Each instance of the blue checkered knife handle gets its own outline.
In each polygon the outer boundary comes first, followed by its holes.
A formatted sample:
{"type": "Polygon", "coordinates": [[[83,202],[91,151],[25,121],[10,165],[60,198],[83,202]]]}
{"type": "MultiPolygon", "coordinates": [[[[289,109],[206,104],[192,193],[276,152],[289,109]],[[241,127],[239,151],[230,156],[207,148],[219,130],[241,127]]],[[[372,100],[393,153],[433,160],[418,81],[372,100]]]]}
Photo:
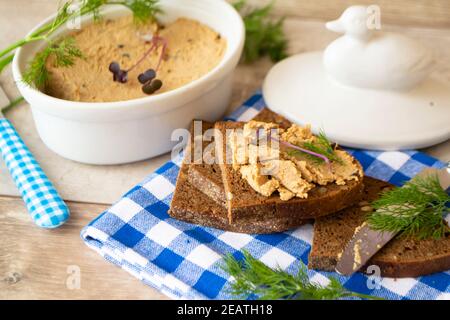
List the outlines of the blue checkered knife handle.
{"type": "Polygon", "coordinates": [[[69,217],[69,209],[57,192],[53,185],[49,180],[20,137],[11,123],[6,119],[0,117],[0,148],[2,156],[14,181],[17,186],[30,214],[37,225],[44,228],[54,228],[63,224],[69,217]]]}

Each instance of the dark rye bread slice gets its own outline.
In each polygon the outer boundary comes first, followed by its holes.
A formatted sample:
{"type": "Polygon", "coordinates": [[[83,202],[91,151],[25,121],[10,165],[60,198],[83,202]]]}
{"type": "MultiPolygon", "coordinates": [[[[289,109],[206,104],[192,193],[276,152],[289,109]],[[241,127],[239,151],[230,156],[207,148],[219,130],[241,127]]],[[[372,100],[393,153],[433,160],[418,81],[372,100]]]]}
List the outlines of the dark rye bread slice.
{"type": "Polygon", "coordinates": [[[284,231],[304,224],[305,220],[292,217],[275,218],[270,220],[263,220],[251,218],[242,220],[236,224],[229,224],[226,209],[217,203],[194,187],[187,181],[186,173],[187,165],[180,170],[176,187],[169,211],[169,215],[174,218],[183,221],[191,223],[220,229],[235,232],[251,234],[259,234],[272,233],[284,231]]]}
{"type": "Polygon", "coordinates": [[[290,127],[293,123],[291,122],[282,116],[270,110],[271,109],[264,108],[263,110],[256,115],[253,119],[254,120],[264,122],[270,122],[278,124],[280,128],[286,129],[290,127]]]}
{"type": "MultiPolygon", "coordinates": [[[[194,145],[193,143],[195,138],[194,133],[194,121],[190,130],[190,140],[186,148],[185,156],[181,165],[178,176],[174,193],[168,214],[172,217],[184,221],[224,229],[228,223],[225,210],[210,198],[194,187],[189,183],[188,178],[189,167],[194,165],[194,145]]],[[[204,134],[206,130],[213,128],[213,124],[202,120],[201,125],[201,134],[204,134]]],[[[202,140],[203,149],[207,143],[202,140]]]]}
{"type": "MultiPolygon", "coordinates": [[[[323,217],[315,220],[313,241],[308,264],[308,268],[329,271],[334,271],[337,263],[339,254],[343,251],[348,241],[352,238],[356,228],[364,222],[369,203],[377,198],[382,190],[393,187],[389,183],[368,177],[364,177],[365,188],[363,198],[359,204],[331,216],[323,217]]],[[[403,237],[396,237],[378,252],[366,265],[379,265],[383,277],[416,277],[450,269],[450,233],[445,238],[437,240],[433,239],[419,240],[403,237]]],[[[367,270],[364,266],[361,271],[367,270]]]]}
{"type": "MultiPolygon", "coordinates": [[[[221,170],[227,202],[228,218],[232,224],[237,223],[241,220],[254,216],[260,219],[272,219],[275,217],[290,217],[294,216],[300,219],[314,219],[326,215],[334,213],[352,205],[360,199],[363,188],[362,178],[357,181],[352,180],[343,185],[330,184],[325,186],[318,186],[312,189],[308,193],[308,198],[304,199],[295,197],[287,201],[281,200],[277,192],[270,197],[266,197],[258,193],[250,186],[246,180],[242,179],[240,172],[233,169],[232,165],[226,163],[226,159],[221,159],[219,163],[221,170]]],[[[219,157],[226,158],[226,130],[243,128],[244,122],[216,122],[215,127],[222,137],[222,144],[215,149],[219,157]]],[[[217,143],[221,137],[215,137],[217,143]]]]}
{"type": "MultiPolygon", "coordinates": [[[[188,171],[188,181],[194,186],[219,204],[225,207],[227,206],[226,200],[226,196],[224,188],[220,166],[217,163],[211,164],[201,163],[203,164],[190,164],[188,171]]],[[[291,122],[285,118],[273,112],[266,108],[265,108],[252,119],[255,120],[265,122],[270,122],[277,123],[282,128],[286,129],[291,126],[291,122]]]]}
{"type": "MultiPolygon", "coordinates": [[[[267,220],[251,217],[247,219],[242,219],[238,224],[229,224],[226,207],[217,203],[212,198],[201,192],[192,185],[192,181],[188,181],[189,169],[193,167],[204,169],[206,174],[204,178],[208,180],[193,181],[194,183],[201,184],[205,186],[211,186],[211,181],[215,181],[219,186],[215,186],[223,193],[223,185],[221,179],[220,169],[217,165],[189,164],[189,160],[192,153],[193,129],[191,129],[191,140],[190,144],[187,148],[185,158],[180,168],[174,193],[169,210],[169,215],[174,218],[191,223],[212,227],[229,231],[244,233],[271,233],[284,231],[304,224],[306,221],[295,216],[287,217],[274,217],[273,219],[267,220]],[[216,167],[216,173],[211,169],[216,167]]],[[[207,122],[202,122],[202,133],[214,125],[207,122]]],[[[204,142],[202,147],[204,147],[210,142],[204,142]]]]}
{"type": "Polygon", "coordinates": [[[219,205],[221,205],[226,212],[226,197],[219,165],[215,164],[209,165],[197,165],[191,164],[188,169],[188,173],[187,174],[189,183],[214,201],[219,205]]]}
{"type": "MultiPolygon", "coordinates": [[[[173,198],[170,207],[169,214],[174,218],[191,223],[213,227],[234,232],[249,233],[272,233],[287,230],[305,223],[305,221],[294,218],[296,217],[276,218],[269,221],[255,219],[243,220],[240,224],[230,225],[228,222],[227,212],[225,208],[217,203],[193,186],[187,180],[188,171],[191,166],[201,166],[194,164],[187,164],[185,160],[180,169],[173,198]]],[[[205,130],[213,124],[204,123],[205,130]]],[[[190,152],[186,152],[187,158],[190,152]]]]}

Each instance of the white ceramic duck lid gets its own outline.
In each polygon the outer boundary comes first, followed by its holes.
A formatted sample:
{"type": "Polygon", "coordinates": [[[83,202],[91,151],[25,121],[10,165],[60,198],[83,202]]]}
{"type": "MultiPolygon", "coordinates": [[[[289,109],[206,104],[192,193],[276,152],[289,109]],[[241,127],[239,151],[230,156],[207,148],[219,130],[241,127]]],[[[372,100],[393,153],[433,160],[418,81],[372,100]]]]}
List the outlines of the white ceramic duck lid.
{"type": "Polygon", "coordinates": [[[299,124],[311,124],[314,131],[324,130],[331,140],[345,146],[361,148],[390,150],[426,147],[450,139],[450,85],[433,77],[432,71],[435,62],[431,51],[412,39],[399,34],[384,32],[371,28],[369,24],[371,12],[365,6],[352,6],[345,10],[340,19],[326,23],[327,29],[345,34],[328,46],[324,52],[312,52],[293,56],[278,63],[269,72],[263,84],[263,94],[268,107],[272,110],[299,124]]]}

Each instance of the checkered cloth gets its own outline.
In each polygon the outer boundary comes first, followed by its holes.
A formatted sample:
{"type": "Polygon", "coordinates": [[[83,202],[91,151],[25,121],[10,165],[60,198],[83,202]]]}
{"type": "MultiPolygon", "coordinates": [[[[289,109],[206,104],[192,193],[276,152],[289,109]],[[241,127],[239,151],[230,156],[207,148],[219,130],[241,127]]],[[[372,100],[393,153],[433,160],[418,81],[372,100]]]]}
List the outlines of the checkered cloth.
{"type": "MultiPolygon", "coordinates": [[[[268,235],[255,235],[241,234],[185,223],[171,218],[167,215],[182,158],[179,158],[164,165],[127,193],[115,204],[84,228],[81,233],[86,244],[100,254],[107,260],[119,266],[147,284],[154,287],[172,298],[215,299],[231,299],[229,292],[230,277],[220,269],[222,255],[230,253],[239,258],[243,249],[270,266],[278,265],[289,272],[297,272],[299,264],[298,259],[307,264],[312,239],[313,227],[309,224],[288,232],[268,235]]],[[[450,271],[418,278],[399,279],[383,278],[378,289],[367,285],[368,276],[358,273],[350,277],[339,276],[335,273],[310,271],[309,275],[312,281],[325,284],[329,275],[336,277],[350,290],[392,299],[450,299],[450,271]]],[[[383,152],[356,150],[349,150],[362,164],[367,175],[388,181],[398,185],[407,180],[426,167],[443,168],[444,164],[418,151],[394,152],[383,152]]],[[[238,120],[249,120],[265,106],[261,93],[257,93],[227,119],[238,120]]]]}

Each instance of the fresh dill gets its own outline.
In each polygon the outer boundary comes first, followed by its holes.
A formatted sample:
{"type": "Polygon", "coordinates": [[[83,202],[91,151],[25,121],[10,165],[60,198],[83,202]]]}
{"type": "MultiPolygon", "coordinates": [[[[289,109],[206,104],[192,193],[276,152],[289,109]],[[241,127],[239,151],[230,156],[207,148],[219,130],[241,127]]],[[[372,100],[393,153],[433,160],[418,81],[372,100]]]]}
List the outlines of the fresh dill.
{"type": "MultiPolygon", "coordinates": [[[[309,150],[323,155],[327,157],[331,161],[341,164],[343,164],[342,159],[335,153],[335,148],[328,138],[322,129],[319,133],[314,140],[305,142],[303,145],[304,148],[309,150]]],[[[321,158],[314,158],[314,160],[321,161],[321,158]]]]}
{"type": "MultiPolygon", "coordinates": [[[[340,157],[336,154],[335,149],[336,148],[330,141],[323,130],[320,130],[319,134],[311,141],[304,142],[302,145],[303,148],[313,152],[324,156],[330,160],[337,163],[342,164],[344,163],[340,157]]],[[[287,155],[294,157],[305,156],[318,163],[323,163],[324,161],[323,159],[306,154],[298,150],[292,149],[287,151],[287,155]]]]}
{"type": "Polygon", "coordinates": [[[4,106],[0,106],[0,111],[4,113],[5,113],[17,105],[18,105],[24,101],[24,98],[21,96],[11,101],[8,105],[4,106]]]}
{"type": "Polygon", "coordinates": [[[76,58],[80,58],[84,56],[76,45],[73,37],[66,37],[57,43],[53,43],[40,52],[36,54],[35,58],[31,62],[27,69],[23,75],[23,81],[28,84],[34,84],[36,87],[41,88],[48,82],[49,74],[46,65],[47,61],[50,56],[54,56],[54,65],[58,67],[65,67],[72,66],[76,58]]]}
{"type": "Polygon", "coordinates": [[[27,68],[23,74],[22,81],[27,84],[30,85],[34,84],[37,88],[42,89],[48,81],[49,75],[48,71],[46,67],[46,62],[51,52],[50,46],[39,52],[38,52],[29,64],[27,68]]]}
{"type": "Polygon", "coordinates": [[[14,54],[12,53],[10,54],[4,58],[0,60],[0,73],[2,72],[5,67],[11,63],[14,57],[14,54]]]}
{"type": "Polygon", "coordinates": [[[366,299],[382,299],[380,298],[350,291],[343,287],[341,283],[335,278],[330,278],[329,284],[325,286],[310,281],[307,272],[307,267],[301,262],[297,274],[293,275],[284,271],[279,267],[272,269],[252,256],[249,252],[243,251],[244,258],[243,261],[239,261],[230,254],[224,257],[225,264],[222,267],[224,271],[231,275],[234,279],[230,287],[230,292],[235,298],[244,299],[250,296],[256,295],[258,299],[264,300],[287,299],[310,300],[327,300],[354,297],[366,299]]]}
{"type": "Polygon", "coordinates": [[[39,88],[43,88],[48,80],[49,75],[45,65],[47,60],[51,55],[55,55],[55,63],[59,66],[65,67],[73,65],[75,59],[83,56],[73,40],[52,41],[50,37],[57,29],[67,22],[73,19],[90,14],[97,20],[101,18],[100,9],[102,6],[115,4],[124,6],[130,9],[136,22],[143,22],[149,20],[156,20],[155,15],[161,12],[158,4],[158,0],[85,0],[79,1],[69,0],[60,6],[53,21],[41,27],[25,38],[20,40],[4,49],[0,51],[0,73],[12,60],[14,50],[28,43],[36,41],[47,41],[47,47],[37,54],[29,64],[28,68],[24,74],[23,81],[29,85],[34,85],[39,88]]]}
{"type": "Polygon", "coordinates": [[[246,0],[239,0],[232,5],[240,12],[244,22],[246,35],[243,54],[243,61],[247,63],[253,62],[263,56],[267,55],[275,62],[284,59],[287,55],[287,40],[283,31],[283,26],[284,18],[279,19],[275,22],[268,18],[273,6],[273,2],[261,8],[248,8],[246,4],[246,0]]]}
{"type": "Polygon", "coordinates": [[[139,23],[141,23],[149,21],[156,22],[156,15],[162,12],[158,5],[158,0],[137,0],[133,1],[125,1],[123,4],[129,8],[133,13],[134,20],[139,23]]]}
{"type": "Polygon", "coordinates": [[[444,219],[444,215],[450,211],[447,206],[450,202],[450,196],[442,188],[439,182],[437,175],[430,175],[425,177],[415,177],[404,185],[402,188],[396,188],[384,193],[378,200],[374,201],[372,205],[376,210],[369,215],[367,220],[370,226],[375,230],[394,232],[398,232],[406,236],[412,236],[419,239],[432,238],[443,238],[450,230],[444,219]]]}

